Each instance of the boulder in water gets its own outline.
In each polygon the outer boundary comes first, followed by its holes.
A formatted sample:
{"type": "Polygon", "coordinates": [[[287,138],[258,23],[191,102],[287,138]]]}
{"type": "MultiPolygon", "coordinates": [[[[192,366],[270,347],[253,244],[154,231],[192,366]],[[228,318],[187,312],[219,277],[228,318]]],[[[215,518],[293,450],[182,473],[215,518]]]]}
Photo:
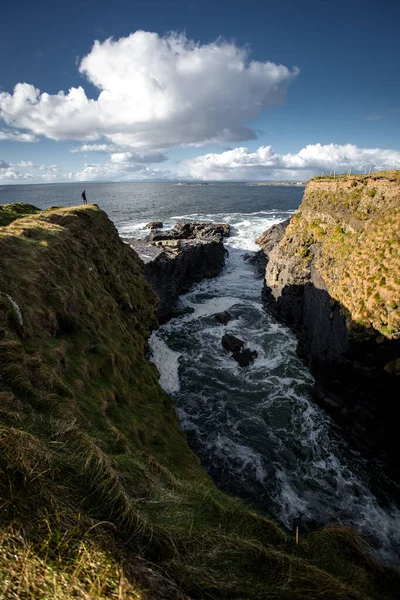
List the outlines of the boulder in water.
{"type": "Polygon", "coordinates": [[[222,345],[228,352],[232,352],[233,353],[239,351],[243,348],[244,344],[244,342],[238,338],[231,334],[228,334],[228,333],[223,336],[221,341],[222,345]]]}
{"type": "Polygon", "coordinates": [[[230,321],[231,321],[233,317],[232,316],[228,311],[224,311],[220,313],[217,313],[214,315],[217,321],[222,324],[225,325],[230,321]]]}
{"type": "Polygon", "coordinates": [[[232,354],[232,358],[238,363],[240,367],[246,367],[253,363],[255,358],[258,356],[257,352],[246,348],[246,349],[242,348],[241,350],[236,351],[232,354]]]}

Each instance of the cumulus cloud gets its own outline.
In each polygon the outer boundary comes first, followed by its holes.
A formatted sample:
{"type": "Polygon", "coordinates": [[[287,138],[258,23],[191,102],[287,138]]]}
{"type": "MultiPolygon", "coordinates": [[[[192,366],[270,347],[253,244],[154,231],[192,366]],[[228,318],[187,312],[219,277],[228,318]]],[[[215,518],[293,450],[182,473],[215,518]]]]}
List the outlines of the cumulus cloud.
{"type": "Polygon", "coordinates": [[[0,141],[6,141],[29,142],[37,142],[40,140],[36,136],[29,133],[26,133],[15,130],[0,130],[0,141]]]}
{"type": "Polygon", "coordinates": [[[295,154],[277,154],[271,146],[261,146],[254,152],[249,152],[247,148],[241,147],[219,153],[212,153],[204,155],[185,161],[182,165],[188,174],[195,179],[212,180],[255,180],[276,179],[301,180],[306,179],[322,172],[346,172],[351,169],[355,172],[360,172],[390,168],[395,166],[400,167],[400,151],[387,149],[371,148],[362,148],[349,144],[341,145],[331,144],[327,145],[313,144],[305,147],[295,154]]]}
{"type": "Polygon", "coordinates": [[[82,87],[75,88],[53,95],[43,92],[28,83],[18,83],[12,94],[6,92],[0,93],[0,116],[9,127],[27,129],[33,136],[42,135],[55,140],[72,139],[94,142],[104,138],[119,146],[149,150],[153,149],[164,150],[176,145],[201,144],[211,141],[229,142],[255,138],[255,134],[245,123],[257,118],[263,109],[283,102],[288,86],[299,70],[270,62],[251,61],[248,50],[221,39],[209,44],[198,44],[175,32],[163,37],[155,33],[137,31],[125,38],[96,41],[89,54],[82,59],[78,70],[100,91],[97,99],[89,99],[82,87]]]}

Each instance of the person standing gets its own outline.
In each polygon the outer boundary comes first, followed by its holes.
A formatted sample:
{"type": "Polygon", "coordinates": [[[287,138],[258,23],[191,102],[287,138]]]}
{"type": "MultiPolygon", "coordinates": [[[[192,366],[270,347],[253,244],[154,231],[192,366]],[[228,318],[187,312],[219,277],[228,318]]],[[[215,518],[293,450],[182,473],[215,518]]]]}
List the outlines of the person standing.
{"type": "Polygon", "coordinates": [[[86,193],[84,189],[81,195],[82,199],[84,205],[88,204],[87,203],[86,193]]]}

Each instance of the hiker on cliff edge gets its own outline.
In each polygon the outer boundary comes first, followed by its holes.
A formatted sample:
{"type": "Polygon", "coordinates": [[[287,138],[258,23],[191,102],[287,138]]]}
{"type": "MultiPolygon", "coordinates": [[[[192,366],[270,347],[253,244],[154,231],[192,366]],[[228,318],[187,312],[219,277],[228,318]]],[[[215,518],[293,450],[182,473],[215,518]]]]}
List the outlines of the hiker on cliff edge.
{"type": "Polygon", "coordinates": [[[84,189],[81,195],[82,199],[84,205],[87,204],[87,200],[85,191],[84,189]]]}

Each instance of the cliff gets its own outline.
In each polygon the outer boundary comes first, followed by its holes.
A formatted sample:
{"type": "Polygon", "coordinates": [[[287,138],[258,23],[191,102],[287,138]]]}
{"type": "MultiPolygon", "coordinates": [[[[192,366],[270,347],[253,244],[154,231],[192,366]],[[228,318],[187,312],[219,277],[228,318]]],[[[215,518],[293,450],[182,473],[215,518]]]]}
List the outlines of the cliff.
{"type": "Polygon", "coordinates": [[[400,172],[381,172],[366,176],[347,176],[313,179],[308,183],[300,208],[290,221],[281,239],[268,253],[268,263],[266,268],[264,298],[269,309],[292,328],[299,339],[299,353],[308,360],[317,378],[316,392],[318,400],[343,422],[351,439],[362,449],[375,455],[394,455],[398,451],[397,434],[393,419],[396,412],[400,386],[400,216],[400,172]]]}
{"type": "Polygon", "coordinates": [[[94,205],[41,211],[25,206],[2,208],[2,214],[7,213],[7,223],[0,227],[0,595],[7,599],[131,598],[135,599],[240,598],[343,599],[396,598],[399,574],[375,564],[355,534],[340,527],[329,527],[300,538],[299,545],[272,520],[217,490],[201,467],[180,429],[170,397],[159,387],[157,370],[146,358],[146,341],[155,322],[156,298],[149,284],[145,281],[138,256],[119,237],[108,217],[94,205]]]}
{"type": "Polygon", "coordinates": [[[229,225],[225,224],[218,225],[207,223],[185,222],[178,222],[172,230],[166,232],[152,231],[145,240],[131,239],[124,239],[136,252],[143,262],[143,268],[144,276],[158,296],[159,301],[157,311],[157,317],[160,322],[166,321],[176,313],[179,296],[189,290],[191,286],[205,278],[216,277],[224,267],[226,251],[223,242],[223,237],[229,234],[229,225]]]}

